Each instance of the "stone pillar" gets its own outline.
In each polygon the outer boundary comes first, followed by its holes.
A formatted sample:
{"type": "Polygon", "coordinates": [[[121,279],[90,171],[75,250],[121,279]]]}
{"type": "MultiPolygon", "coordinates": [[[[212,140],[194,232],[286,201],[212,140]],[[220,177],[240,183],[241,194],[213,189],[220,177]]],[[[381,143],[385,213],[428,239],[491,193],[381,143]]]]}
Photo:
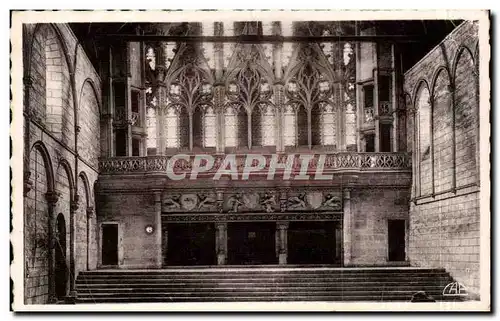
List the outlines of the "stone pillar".
{"type": "Polygon", "coordinates": [[[158,87],[158,104],[156,110],[156,119],[157,139],[156,146],[157,148],[156,155],[164,155],[165,153],[164,128],[164,124],[165,125],[163,120],[164,116],[164,108],[168,102],[166,98],[166,87],[161,83],[158,87]]]}
{"type": "Polygon", "coordinates": [[[224,127],[224,110],[223,110],[225,94],[224,86],[222,84],[218,84],[214,86],[214,101],[215,109],[217,116],[217,130],[216,151],[219,153],[224,151],[225,144],[224,139],[225,134],[224,127]]]}
{"type": "Polygon", "coordinates": [[[162,238],[162,234],[161,211],[161,192],[155,192],[154,196],[155,212],[155,240],[158,247],[158,250],[156,260],[156,266],[157,268],[161,268],[163,263],[162,238]]]}
{"type": "Polygon", "coordinates": [[[75,271],[75,222],[74,218],[78,209],[79,205],[79,195],[75,194],[71,202],[70,207],[70,220],[69,224],[70,240],[70,260],[69,265],[70,271],[69,286],[70,290],[69,296],[75,296],[75,282],[76,278],[75,271]]]}
{"type": "Polygon", "coordinates": [[[275,134],[276,140],[275,145],[276,143],[276,151],[279,153],[284,151],[283,134],[284,133],[283,126],[283,112],[285,107],[284,104],[284,87],[282,83],[278,83],[274,85],[274,93],[276,109],[275,111],[276,119],[275,117],[276,129],[275,134]]]}
{"type": "Polygon", "coordinates": [[[90,255],[91,249],[90,250],[91,241],[90,234],[92,226],[91,227],[91,222],[94,216],[94,208],[92,207],[87,207],[86,211],[87,217],[87,224],[86,228],[87,232],[87,238],[86,242],[87,246],[87,260],[86,258],[87,265],[86,267],[87,271],[90,270],[90,262],[89,264],[90,259],[90,255]]]}
{"type": "Polygon", "coordinates": [[[113,69],[112,67],[113,55],[111,46],[110,45],[108,55],[109,53],[108,77],[108,98],[107,96],[108,102],[108,109],[107,113],[104,113],[102,119],[106,120],[107,124],[106,131],[107,129],[108,146],[107,157],[115,157],[115,138],[114,136],[115,132],[113,128],[113,115],[115,115],[114,97],[113,82],[113,69]]]}
{"type": "Polygon", "coordinates": [[[351,189],[344,189],[343,194],[343,253],[344,263],[343,261],[344,266],[348,266],[351,264],[352,256],[351,247],[352,249],[352,216],[353,214],[351,208],[351,189]]]}
{"type": "Polygon", "coordinates": [[[59,198],[59,193],[53,191],[51,192],[47,192],[45,195],[48,206],[49,225],[48,228],[48,237],[47,241],[49,250],[48,263],[49,263],[48,280],[49,289],[48,290],[49,300],[47,302],[52,303],[56,302],[55,285],[55,248],[56,244],[55,239],[55,217],[54,213],[55,207],[59,198]]]}
{"type": "Polygon", "coordinates": [[[227,223],[216,223],[216,245],[217,261],[217,265],[224,265],[226,264],[227,256],[227,223]]]}
{"type": "Polygon", "coordinates": [[[279,265],[283,265],[287,264],[287,255],[288,251],[287,242],[287,231],[289,226],[289,222],[277,222],[277,229],[279,246],[278,247],[278,253],[279,265]]]}

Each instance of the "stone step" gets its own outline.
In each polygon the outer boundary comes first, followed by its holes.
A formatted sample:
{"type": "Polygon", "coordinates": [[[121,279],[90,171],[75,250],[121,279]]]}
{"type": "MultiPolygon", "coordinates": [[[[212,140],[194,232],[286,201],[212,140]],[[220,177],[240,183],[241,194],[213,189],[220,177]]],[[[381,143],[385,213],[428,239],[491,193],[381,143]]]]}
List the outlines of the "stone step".
{"type": "MultiPolygon", "coordinates": [[[[310,301],[323,302],[346,301],[396,302],[409,302],[411,299],[411,295],[404,295],[399,294],[395,295],[374,296],[372,295],[346,295],[340,296],[336,295],[320,296],[309,295],[284,297],[280,296],[256,297],[245,296],[237,297],[203,297],[199,296],[179,297],[172,297],[168,298],[162,297],[131,297],[125,296],[119,297],[97,298],[77,298],[76,302],[84,304],[87,303],[138,303],[156,303],[207,302],[270,302],[293,301],[310,301]]],[[[463,301],[459,298],[440,297],[432,297],[437,301],[463,301]]]]}
{"type": "Polygon", "coordinates": [[[354,277],[344,278],[328,278],[324,277],[320,278],[306,278],[302,277],[298,278],[267,278],[263,279],[253,278],[212,278],[208,279],[182,278],[173,278],[151,279],[145,277],[143,278],[115,278],[87,279],[81,278],[77,279],[77,283],[87,284],[96,283],[102,283],[109,284],[125,282],[129,284],[140,283],[150,283],[154,284],[161,283],[185,283],[208,284],[217,284],[221,282],[244,283],[275,283],[282,282],[286,283],[290,282],[315,283],[333,283],[331,284],[341,283],[358,282],[356,283],[371,282],[385,283],[398,282],[425,282],[429,280],[444,282],[451,280],[450,276],[441,276],[437,277],[419,277],[397,278],[358,278],[354,277]]]}
{"type": "Polygon", "coordinates": [[[227,271],[210,269],[184,270],[154,270],[150,271],[124,270],[89,271],[80,273],[76,281],[77,303],[89,302],[163,302],[272,301],[408,301],[415,292],[424,291],[438,300],[443,300],[442,289],[453,280],[444,269],[383,269],[278,269],[251,269],[231,269],[227,271]]]}

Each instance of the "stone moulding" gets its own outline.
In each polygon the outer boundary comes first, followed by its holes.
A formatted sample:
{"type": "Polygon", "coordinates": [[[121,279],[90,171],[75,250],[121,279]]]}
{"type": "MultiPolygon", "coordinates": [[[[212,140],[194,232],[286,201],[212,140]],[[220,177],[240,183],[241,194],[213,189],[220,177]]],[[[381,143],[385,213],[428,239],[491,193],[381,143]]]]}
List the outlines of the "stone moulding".
{"type": "Polygon", "coordinates": [[[175,214],[163,212],[162,215],[162,221],[173,223],[176,222],[231,222],[254,221],[323,221],[342,220],[343,215],[342,212],[316,213],[258,213],[212,214],[187,213],[185,214],[175,214]]]}

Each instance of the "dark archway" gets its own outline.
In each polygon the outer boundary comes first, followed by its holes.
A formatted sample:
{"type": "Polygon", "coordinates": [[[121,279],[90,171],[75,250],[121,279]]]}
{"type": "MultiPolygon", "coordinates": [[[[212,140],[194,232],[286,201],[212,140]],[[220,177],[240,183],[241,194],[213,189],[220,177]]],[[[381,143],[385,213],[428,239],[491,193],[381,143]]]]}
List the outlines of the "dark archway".
{"type": "Polygon", "coordinates": [[[68,271],[66,263],[66,225],[65,220],[63,214],[60,213],[57,217],[56,228],[56,242],[55,249],[55,290],[57,299],[61,299],[66,296],[68,276],[68,271]]]}

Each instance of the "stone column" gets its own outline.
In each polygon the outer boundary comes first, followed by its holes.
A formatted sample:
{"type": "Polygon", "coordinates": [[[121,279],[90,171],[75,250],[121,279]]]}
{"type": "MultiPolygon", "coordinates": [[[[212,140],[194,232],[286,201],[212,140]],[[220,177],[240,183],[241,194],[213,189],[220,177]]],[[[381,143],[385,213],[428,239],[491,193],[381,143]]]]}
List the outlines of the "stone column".
{"type": "Polygon", "coordinates": [[[161,83],[158,87],[158,104],[156,110],[156,122],[157,136],[156,149],[157,147],[156,155],[165,155],[164,127],[164,123],[163,118],[164,108],[168,102],[166,98],[166,87],[161,83]]]}
{"type": "Polygon", "coordinates": [[[161,213],[161,192],[156,192],[154,193],[155,215],[155,240],[158,247],[158,251],[156,259],[156,266],[157,268],[161,268],[163,263],[163,255],[162,246],[163,248],[162,240],[162,236],[163,230],[162,232],[161,213]]]}
{"type": "Polygon", "coordinates": [[[352,216],[353,214],[351,208],[351,189],[344,189],[343,194],[343,253],[344,263],[343,261],[344,266],[348,266],[351,264],[352,254],[351,250],[352,244],[352,216]]]}
{"type": "Polygon", "coordinates": [[[216,245],[217,261],[217,265],[224,265],[226,264],[227,256],[227,223],[216,223],[216,245]]]}
{"type": "Polygon", "coordinates": [[[59,198],[59,193],[53,191],[51,192],[47,192],[45,195],[48,206],[49,225],[48,228],[48,237],[47,242],[49,250],[49,254],[48,261],[49,265],[48,278],[49,291],[48,289],[49,298],[48,302],[52,303],[56,302],[55,285],[55,248],[56,244],[55,239],[55,217],[54,213],[55,207],[59,198]]]}
{"type": "Polygon", "coordinates": [[[283,112],[285,107],[284,104],[284,86],[280,83],[275,84],[273,89],[274,93],[275,103],[276,108],[275,111],[276,119],[275,117],[276,129],[275,135],[276,139],[275,143],[276,145],[276,151],[279,153],[284,151],[283,134],[284,133],[283,126],[283,112]]]}
{"type": "Polygon", "coordinates": [[[92,207],[87,207],[86,211],[87,217],[87,224],[86,228],[87,232],[87,241],[86,239],[87,247],[87,260],[86,258],[87,265],[86,267],[87,271],[90,270],[90,262],[89,264],[90,258],[90,254],[91,248],[90,250],[91,242],[90,234],[91,230],[91,222],[94,216],[94,208],[92,207]]]}
{"type": "Polygon", "coordinates": [[[224,127],[224,112],[223,108],[224,104],[225,90],[223,84],[218,84],[214,86],[214,100],[215,110],[217,117],[217,130],[216,151],[219,153],[224,151],[225,144],[224,139],[225,134],[224,127]]]}
{"type": "Polygon", "coordinates": [[[78,209],[79,205],[79,195],[75,194],[73,199],[70,205],[70,220],[69,224],[70,240],[70,263],[69,261],[70,269],[70,276],[69,280],[70,284],[69,283],[70,291],[69,296],[75,296],[75,282],[76,278],[75,271],[75,222],[74,218],[78,209]]]}
{"type": "Polygon", "coordinates": [[[279,244],[278,256],[279,262],[280,265],[284,265],[287,264],[287,255],[288,251],[287,244],[287,231],[289,226],[289,222],[277,222],[277,229],[279,244]]]}

